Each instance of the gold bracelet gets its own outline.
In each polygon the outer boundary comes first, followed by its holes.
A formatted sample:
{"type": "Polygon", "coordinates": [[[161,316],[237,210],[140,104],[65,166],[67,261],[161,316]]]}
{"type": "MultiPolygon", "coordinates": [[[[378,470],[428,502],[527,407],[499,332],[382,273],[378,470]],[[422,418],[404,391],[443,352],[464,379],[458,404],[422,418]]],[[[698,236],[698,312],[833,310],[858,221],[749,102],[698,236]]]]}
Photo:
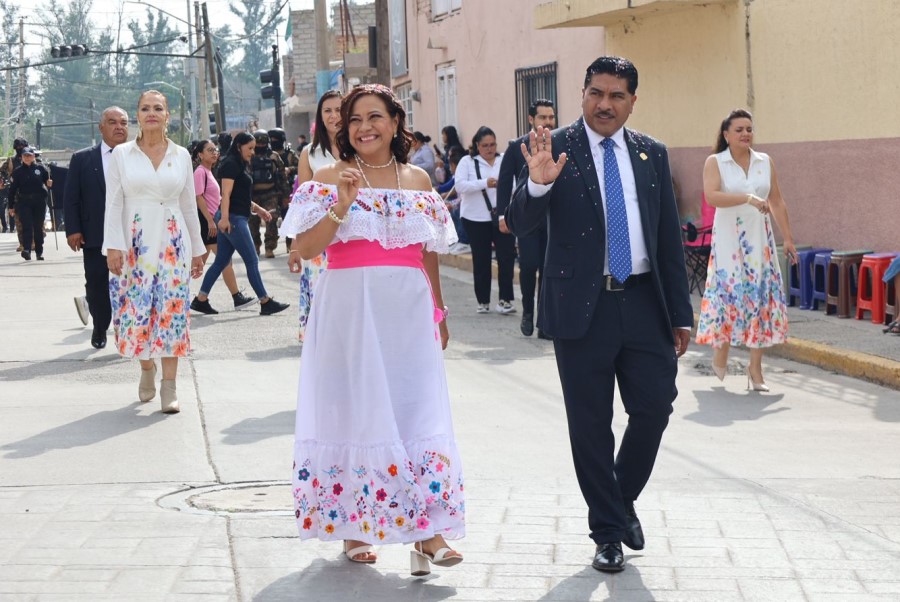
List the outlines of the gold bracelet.
{"type": "Polygon", "coordinates": [[[289,254],[292,253],[299,253],[299,250],[290,249],[289,254]]]}
{"type": "Polygon", "coordinates": [[[333,207],[328,207],[327,214],[330,219],[339,225],[343,223],[346,219],[346,215],[344,218],[339,217],[334,210],[333,207]]]}

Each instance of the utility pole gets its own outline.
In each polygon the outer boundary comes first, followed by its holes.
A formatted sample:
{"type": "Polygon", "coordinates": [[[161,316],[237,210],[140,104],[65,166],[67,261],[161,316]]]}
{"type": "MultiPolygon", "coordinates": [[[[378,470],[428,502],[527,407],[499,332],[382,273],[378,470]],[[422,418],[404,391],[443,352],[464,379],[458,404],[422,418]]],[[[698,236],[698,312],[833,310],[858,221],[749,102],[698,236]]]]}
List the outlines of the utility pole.
{"type": "MultiPolygon", "coordinates": [[[[89,126],[89,136],[91,140],[91,144],[92,146],[96,145],[96,132],[97,130],[96,126],[89,126]]],[[[89,111],[90,121],[95,121],[94,117],[95,111],[95,106],[93,98],[89,98],[89,111]]]]}
{"type": "Polygon", "coordinates": [[[6,70],[6,77],[5,100],[5,111],[3,148],[7,148],[11,147],[9,139],[9,131],[10,133],[9,123],[11,108],[12,70],[6,70]]]}
{"type": "MultiPolygon", "coordinates": [[[[198,124],[200,128],[200,138],[205,139],[209,139],[210,135],[209,118],[208,119],[209,107],[207,92],[206,74],[204,69],[197,69],[198,84],[200,94],[199,119],[198,124]]],[[[198,50],[203,44],[201,33],[201,26],[199,1],[194,0],[195,22],[195,32],[198,50]]]]}
{"type": "Polygon", "coordinates": [[[209,79],[212,96],[212,100],[214,107],[216,126],[217,132],[221,133],[226,131],[224,121],[222,108],[219,99],[219,92],[217,87],[214,57],[209,26],[207,5],[204,1],[201,6],[203,23],[203,28],[205,36],[205,47],[209,79]]]}
{"type": "Polygon", "coordinates": [[[375,14],[377,41],[377,49],[376,53],[377,61],[377,69],[376,82],[390,87],[391,81],[390,33],[390,25],[388,5],[388,0],[375,0],[375,14]]]}
{"type": "Polygon", "coordinates": [[[19,30],[19,70],[18,91],[17,114],[15,133],[15,137],[21,137],[24,126],[25,102],[24,94],[25,90],[26,74],[24,60],[24,18],[20,17],[19,30]]]}
{"type": "Polygon", "coordinates": [[[327,11],[326,0],[315,0],[314,11],[315,9],[315,23],[317,58],[316,85],[317,99],[321,97],[330,87],[330,80],[331,78],[330,69],[328,36],[327,21],[327,11]]]}
{"type": "MultiPolygon", "coordinates": [[[[190,73],[189,77],[190,85],[190,118],[191,124],[190,131],[192,140],[195,134],[198,122],[197,117],[197,111],[198,107],[197,102],[196,85],[197,59],[188,59],[190,67],[190,73]]],[[[194,47],[192,34],[191,13],[191,4],[190,0],[186,0],[187,12],[188,36],[188,46],[189,54],[194,55],[194,47]]]]}

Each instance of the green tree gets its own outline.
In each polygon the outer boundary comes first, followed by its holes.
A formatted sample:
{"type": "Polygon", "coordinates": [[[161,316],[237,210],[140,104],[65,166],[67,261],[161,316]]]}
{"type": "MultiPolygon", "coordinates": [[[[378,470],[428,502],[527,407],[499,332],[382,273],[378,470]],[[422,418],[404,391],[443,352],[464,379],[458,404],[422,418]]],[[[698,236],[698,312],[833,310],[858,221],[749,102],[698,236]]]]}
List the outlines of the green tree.
{"type": "MultiPolygon", "coordinates": [[[[2,34],[4,43],[0,46],[0,62],[5,66],[12,66],[18,63],[19,30],[18,26],[19,8],[16,3],[5,0],[0,0],[0,30],[2,34]]],[[[14,116],[5,114],[5,108],[8,97],[11,111],[16,111],[17,92],[19,81],[19,70],[13,70],[9,72],[9,80],[7,80],[7,72],[0,72],[0,87],[3,91],[2,100],[3,113],[2,144],[0,155],[5,155],[12,145],[14,123],[13,122],[14,116]],[[7,89],[7,81],[9,81],[9,86],[7,89]]]]}
{"type": "MultiPolygon", "coordinates": [[[[260,70],[271,68],[271,46],[278,42],[277,27],[285,21],[282,11],[284,5],[278,0],[229,0],[229,10],[241,19],[245,27],[239,43],[244,55],[241,64],[241,78],[248,82],[258,82],[258,75],[260,70]]],[[[272,101],[265,101],[270,107],[272,101]]]]}

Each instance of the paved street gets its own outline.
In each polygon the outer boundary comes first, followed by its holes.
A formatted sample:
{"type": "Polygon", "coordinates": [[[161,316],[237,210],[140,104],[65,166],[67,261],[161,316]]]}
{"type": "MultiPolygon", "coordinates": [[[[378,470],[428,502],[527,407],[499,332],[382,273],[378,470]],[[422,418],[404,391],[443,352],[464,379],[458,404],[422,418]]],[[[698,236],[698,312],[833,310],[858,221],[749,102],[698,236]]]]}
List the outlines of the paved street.
{"type": "MultiPolygon", "coordinates": [[[[681,361],[676,408],[652,480],[636,506],[647,536],[646,550],[628,553],[626,572],[607,576],[589,568],[593,547],[586,534],[586,510],[574,478],[555,363],[550,343],[518,334],[518,316],[475,315],[470,274],[452,267],[443,270],[452,339],[446,361],[458,440],[466,471],[468,537],[457,543],[466,563],[421,579],[409,577],[409,547],[382,547],[376,566],[349,564],[336,545],[297,540],[288,484],[299,355],[295,279],[286,271],[283,248],[275,260],[262,260],[263,279],[275,298],[294,304],[286,313],[260,318],[257,308],[192,319],[193,358],[180,364],[178,387],[182,413],[161,415],[158,400],[142,405],[137,400],[138,364],[89,347],[90,330],[79,323],[71,298],[83,292],[81,258],[49,239],[45,262],[24,263],[14,252],[15,235],[0,235],[0,412],[0,600],[170,600],[437,601],[441,600],[792,601],[900,600],[900,397],[899,392],[783,359],[766,359],[771,394],[747,393],[741,371],[748,356],[735,352],[724,386],[710,375],[708,350],[694,346],[681,361]]],[[[210,296],[214,307],[227,311],[230,300],[221,281],[210,296]]],[[[247,284],[242,265],[236,265],[239,282],[247,284]]]]}

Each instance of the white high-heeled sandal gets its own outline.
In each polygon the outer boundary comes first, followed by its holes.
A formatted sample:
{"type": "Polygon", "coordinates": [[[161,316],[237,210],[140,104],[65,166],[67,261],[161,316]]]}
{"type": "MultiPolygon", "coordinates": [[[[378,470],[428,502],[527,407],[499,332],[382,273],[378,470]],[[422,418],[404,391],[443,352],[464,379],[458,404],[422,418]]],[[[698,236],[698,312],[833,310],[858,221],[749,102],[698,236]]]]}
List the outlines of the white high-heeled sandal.
{"type": "Polygon", "coordinates": [[[366,544],[350,549],[349,546],[349,541],[345,540],[343,542],[343,551],[344,553],[350,561],[365,564],[374,564],[377,559],[365,558],[367,559],[358,559],[355,557],[365,554],[367,555],[373,553],[373,546],[366,544]]]}
{"type": "Polygon", "coordinates": [[[416,542],[411,553],[411,575],[416,576],[424,576],[430,574],[430,570],[429,563],[443,567],[449,567],[457,565],[463,561],[463,557],[459,555],[453,556],[447,556],[456,551],[447,546],[440,548],[434,555],[424,552],[421,542],[416,542]]]}

